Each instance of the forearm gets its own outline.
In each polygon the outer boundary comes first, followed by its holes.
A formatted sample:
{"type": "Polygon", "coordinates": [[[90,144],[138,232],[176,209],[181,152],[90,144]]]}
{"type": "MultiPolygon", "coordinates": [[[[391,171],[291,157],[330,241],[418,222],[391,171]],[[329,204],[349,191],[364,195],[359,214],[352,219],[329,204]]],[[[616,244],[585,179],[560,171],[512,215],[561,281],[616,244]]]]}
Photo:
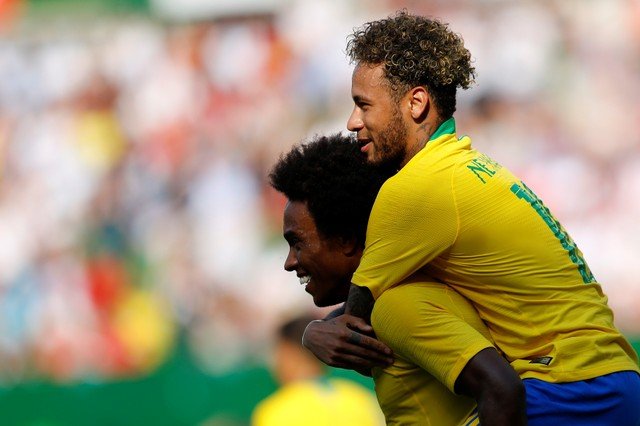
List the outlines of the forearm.
{"type": "Polygon", "coordinates": [[[494,348],[486,348],[474,356],[465,367],[456,381],[455,388],[456,392],[473,397],[477,401],[480,424],[500,426],[519,426],[527,424],[526,413],[526,398],[524,385],[517,374],[504,358],[502,358],[494,348]]]}
{"type": "Polygon", "coordinates": [[[522,426],[527,425],[525,395],[524,386],[503,393],[500,389],[494,389],[487,392],[477,398],[479,419],[481,424],[485,425],[506,426],[522,426]]]}
{"type": "Polygon", "coordinates": [[[345,304],[345,313],[364,319],[368,323],[370,323],[370,318],[374,303],[375,302],[371,292],[368,288],[357,286],[352,284],[350,288],[347,301],[345,304]]]}

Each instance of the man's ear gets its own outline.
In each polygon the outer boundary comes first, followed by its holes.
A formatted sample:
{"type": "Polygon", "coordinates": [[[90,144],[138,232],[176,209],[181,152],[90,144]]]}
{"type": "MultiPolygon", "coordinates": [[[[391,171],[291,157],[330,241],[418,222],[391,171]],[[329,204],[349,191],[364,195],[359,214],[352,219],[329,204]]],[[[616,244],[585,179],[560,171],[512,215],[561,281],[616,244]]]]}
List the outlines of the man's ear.
{"type": "Polygon", "coordinates": [[[339,241],[341,248],[343,254],[350,257],[361,254],[363,249],[363,245],[354,237],[344,238],[346,237],[340,237],[339,241]]]}
{"type": "Polygon", "coordinates": [[[431,107],[431,102],[429,93],[424,86],[416,86],[408,92],[409,95],[410,111],[412,118],[417,121],[420,121],[426,117],[431,107]]]}

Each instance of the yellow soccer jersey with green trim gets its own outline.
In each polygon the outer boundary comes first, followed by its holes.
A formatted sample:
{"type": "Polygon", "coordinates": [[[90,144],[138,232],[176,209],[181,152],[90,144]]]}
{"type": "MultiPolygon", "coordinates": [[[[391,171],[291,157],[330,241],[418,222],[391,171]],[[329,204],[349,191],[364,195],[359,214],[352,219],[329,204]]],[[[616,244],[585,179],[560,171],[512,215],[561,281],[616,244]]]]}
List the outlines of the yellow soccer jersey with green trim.
{"type": "Polygon", "coordinates": [[[377,368],[373,370],[376,394],[388,425],[418,426],[439,425],[477,425],[476,403],[473,399],[453,394],[455,381],[470,359],[483,349],[493,347],[488,330],[471,304],[448,286],[412,277],[411,281],[385,291],[376,301],[371,318],[376,335],[394,351],[395,363],[384,369],[377,368]]]}
{"type": "Polygon", "coordinates": [[[536,378],[552,382],[578,381],[617,371],[638,370],[638,360],[634,350],[613,324],[613,315],[606,298],[572,239],[531,190],[505,168],[472,148],[469,137],[456,138],[454,119],[444,122],[425,147],[382,187],[370,216],[365,249],[360,265],[352,279],[354,284],[368,287],[376,299],[385,291],[419,270],[449,285],[472,302],[487,325],[496,344],[523,378],[536,378]]]}
{"type": "Polygon", "coordinates": [[[329,379],[301,381],[287,384],[258,404],[252,415],[251,426],[327,426],[352,426],[356,425],[369,426],[382,426],[384,422],[383,416],[373,394],[363,387],[345,379],[333,378],[329,379]]]}

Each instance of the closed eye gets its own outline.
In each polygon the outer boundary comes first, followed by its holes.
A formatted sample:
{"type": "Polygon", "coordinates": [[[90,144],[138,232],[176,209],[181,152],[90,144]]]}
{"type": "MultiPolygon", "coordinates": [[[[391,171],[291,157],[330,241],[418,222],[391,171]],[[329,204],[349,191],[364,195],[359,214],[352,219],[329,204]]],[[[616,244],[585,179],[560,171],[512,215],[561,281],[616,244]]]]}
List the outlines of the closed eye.
{"type": "Polygon", "coordinates": [[[284,235],[285,240],[287,241],[290,247],[294,247],[294,248],[300,244],[300,240],[294,233],[290,232],[286,232],[284,235]]]}

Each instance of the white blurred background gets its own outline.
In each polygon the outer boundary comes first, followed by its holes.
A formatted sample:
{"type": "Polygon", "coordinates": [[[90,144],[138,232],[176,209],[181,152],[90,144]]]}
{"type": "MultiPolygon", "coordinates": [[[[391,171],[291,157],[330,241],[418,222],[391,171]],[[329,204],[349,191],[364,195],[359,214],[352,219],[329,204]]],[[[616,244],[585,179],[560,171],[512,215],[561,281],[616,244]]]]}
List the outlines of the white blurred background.
{"type": "Polygon", "coordinates": [[[0,0],[0,381],[10,385],[43,378],[64,384],[148,373],[163,363],[181,335],[204,370],[217,375],[265,358],[274,326],[287,315],[313,309],[311,299],[282,267],[287,249],[280,235],[283,199],[266,185],[266,174],[279,155],[293,144],[316,133],[344,131],[350,108],[350,65],[343,51],[351,29],[405,7],[411,12],[440,17],[463,36],[476,61],[477,85],[459,95],[458,133],[471,135],[475,145],[518,174],[546,203],[571,234],[609,297],[619,327],[633,339],[640,333],[640,0],[556,0],[540,1],[474,0],[422,1],[376,0],[192,0],[36,1],[0,0]]]}

